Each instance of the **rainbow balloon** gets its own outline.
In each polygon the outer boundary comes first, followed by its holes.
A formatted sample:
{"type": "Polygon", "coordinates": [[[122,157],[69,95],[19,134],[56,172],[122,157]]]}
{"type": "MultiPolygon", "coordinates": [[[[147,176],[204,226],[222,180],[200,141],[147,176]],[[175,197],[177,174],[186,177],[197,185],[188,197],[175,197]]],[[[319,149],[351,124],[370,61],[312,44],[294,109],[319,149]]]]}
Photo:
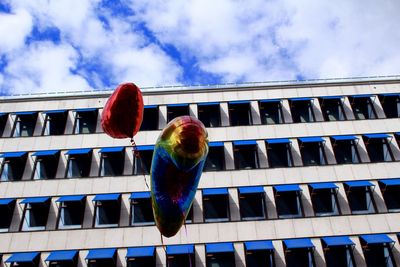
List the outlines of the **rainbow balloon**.
{"type": "Polygon", "coordinates": [[[208,152],[208,134],[203,124],[195,118],[188,116],[184,116],[176,118],[169,123],[160,134],[156,144],[153,156],[151,168],[151,192],[153,212],[156,224],[161,234],[167,237],[172,237],[179,231],[185,220],[194,198],[208,152]]]}

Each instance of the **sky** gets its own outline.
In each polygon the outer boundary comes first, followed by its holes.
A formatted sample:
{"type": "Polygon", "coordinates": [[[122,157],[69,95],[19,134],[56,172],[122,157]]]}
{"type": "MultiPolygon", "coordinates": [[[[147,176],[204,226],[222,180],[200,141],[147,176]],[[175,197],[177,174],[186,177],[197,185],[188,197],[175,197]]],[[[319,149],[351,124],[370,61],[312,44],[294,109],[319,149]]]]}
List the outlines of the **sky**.
{"type": "Polygon", "coordinates": [[[400,29],[400,0],[340,0],[332,1],[310,0],[179,0],[115,0],[0,0],[0,95],[113,89],[122,82],[133,82],[140,87],[155,87],[177,85],[200,85],[295,80],[400,75],[400,29]]]}

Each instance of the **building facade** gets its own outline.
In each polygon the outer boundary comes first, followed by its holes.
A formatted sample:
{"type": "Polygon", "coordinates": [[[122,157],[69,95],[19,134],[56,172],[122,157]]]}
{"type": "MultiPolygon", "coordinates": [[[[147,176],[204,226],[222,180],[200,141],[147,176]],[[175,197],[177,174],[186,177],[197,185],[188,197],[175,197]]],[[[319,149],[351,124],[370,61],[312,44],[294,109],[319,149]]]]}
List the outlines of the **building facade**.
{"type": "Polygon", "coordinates": [[[145,108],[143,125],[135,140],[141,158],[136,157],[128,139],[112,139],[102,132],[100,124],[101,112],[111,91],[3,97],[0,101],[0,162],[0,266],[283,266],[400,266],[400,148],[400,79],[360,79],[354,80],[204,87],[180,87],[143,89],[145,108]],[[149,172],[154,145],[160,132],[171,119],[183,115],[198,117],[208,128],[210,151],[194,202],[185,226],[172,238],[162,238],[155,225],[151,209],[149,187],[149,172]]]}

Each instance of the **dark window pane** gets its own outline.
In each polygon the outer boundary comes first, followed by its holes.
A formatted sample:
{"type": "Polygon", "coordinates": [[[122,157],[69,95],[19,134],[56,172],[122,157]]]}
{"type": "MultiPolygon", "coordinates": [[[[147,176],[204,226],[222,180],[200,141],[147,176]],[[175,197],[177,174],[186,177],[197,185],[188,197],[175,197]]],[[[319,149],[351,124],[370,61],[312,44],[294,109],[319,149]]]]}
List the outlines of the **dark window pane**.
{"type": "Polygon", "coordinates": [[[257,150],[257,146],[255,145],[243,145],[239,146],[235,146],[234,149],[234,154],[235,168],[238,169],[254,169],[259,168],[259,163],[257,150]]]}
{"type": "Polygon", "coordinates": [[[304,166],[325,165],[325,155],[323,149],[323,144],[320,142],[311,142],[309,143],[301,143],[300,150],[304,166]]]}
{"type": "Polygon", "coordinates": [[[332,140],[335,157],[338,164],[356,163],[360,163],[359,155],[357,150],[357,146],[354,141],[350,140],[340,140],[338,141],[332,140]]]}
{"type": "Polygon", "coordinates": [[[277,124],[284,123],[283,119],[281,103],[279,102],[260,102],[259,105],[261,121],[262,124],[277,124]]]}
{"type": "Polygon", "coordinates": [[[204,167],[203,171],[215,171],[224,170],[225,168],[225,160],[224,147],[211,147],[210,146],[209,151],[204,167]]]}
{"type": "Polygon", "coordinates": [[[364,138],[365,143],[368,154],[371,162],[376,162],[393,161],[392,155],[386,139],[374,138],[370,139],[366,138],[364,138]]]}
{"type": "Polygon", "coordinates": [[[293,122],[297,123],[302,122],[311,122],[315,121],[312,106],[312,102],[309,100],[306,100],[302,101],[290,101],[290,105],[293,121],[293,122]]]}
{"type": "Polygon", "coordinates": [[[1,177],[1,181],[20,181],[22,178],[25,167],[27,156],[28,155],[18,158],[5,158],[3,162],[2,169],[1,177]]]}
{"type": "Polygon", "coordinates": [[[194,254],[183,254],[179,255],[167,256],[167,266],[170,267],[194,267],[195,265],[195,261],[194,254]]]}
{"type": "Polygon", "coordinates": [[[380,100],[384,111],[387,118],[398,118],[400,115],[400,100],[399,96],[380,96],[380,100]]]}
{"type": "Polygon", "coordinates": [[[275,266],[273,256],[273,251],[267,250],[253,250],[255,251],[250,251],[246,252],[246,267],[271,267],[275,266]]]}
{"type": "Polygon", "coordinates": [[[146,198],[142,199],[136,199],[132,200],[132,224],[145,223],[154,223],[153,210],[152,212],[151,199],[149,198],[146,198]]]}
{"type": "Polygon", "coordinates": [[[275,195],[275,199],[277,211],[279,217],[301,217],[302,215],[301,204],[299,192],[295,191],[291,192],[277,192],[275,195]]]}
{"type": "Polygon", "coordinates": [[[207,254],[206,265],[206,267],[235,267],[235,258],[233,253],[216,253],[214,254],[207,254]]]}
{"type": "Polygon", "coordinates": [[[370,190],[368,187],[355,187],[347,188],[346,186],[347,196],[350,208],[353,213],[373,213],[374,211],[374,207],[372,198],[370,190]]]}
{"type": "Polygon", "coordinates": [[[325,120],[328,121],[338,121],[345,120],[345,114],[343,109],[342,100],[340,99],[320,99],[320,103],[323,115],[325,120]]]}
{"type": "Polygon", "coordinates": [[[88,177],[90,173],[91,161],[92,152],[88,154],[74,155],[69,157],[68,162],[67,174],[67,178],[86,177],[88,177]]]}
{"type": "Polygon", "coordinates": [[[115,260],[109,259],[101,259],[103,260],[90,261],[89,260],[88,267],[116,267],[116,265],[115,260]]]}
{"type": "Polygon", "coordinates": [[[311,199],[313,204],[314,210],[317,216],[328,215],[334,215],[339,213],[338,210],[337,202],[336,197],[336,193],[335,189],[318,189],[316,190],[312,190],[311,197],[311,199]]]}
{"type": "Polygon", "coordinates": [[[48,215],[49,209],[49,203],[34,203],[30,204],[26,204],[26,209],[27,207],[26,213],[28,213],[24,216],[26,216],[25,220],[27,220],[27,227],[45,227],[47,222],[48,215]]]}
{"type": "Polygon", "coordinates": [[[119,224],[120,212],[120,202],[118,201],[98,201],[97,212],[97,225],[119,224]]]}
{"type": "Polygon", "coordinates": [[[228,221],[229,219],[229,207],[228,196],[226,195],[213,195],[209,196],[205,196],[203,199],[203,209],[205,221],[228,221]]]}
{"type": "Polygon", "coordinates": [[[43,135],[60,135],[64,134],[67,118],[67,112],[62,112],[64,113],[58,113],[50,114],[46,115],[44,130],[43,135]]]}
{"type": "Polygon", "coordinates": [[[206,127],[217,127],[221,126],[220,112],[220,108],[219,104],[217,105],[199,105],[198,108],[198,113],[199,119],[205,126],[206,127]]]}
{"type": "Polygon", "coordinates": [[[77,263],[76,262],[66,261],[60,261],[56,262],[49,262],[49,267],[76,267],[77,265],[77,263]]]}
{"type": "Polygon", "coordinates": [[[101,161],[101,170],[100,175],[103,176],[118,176],[123,175],[124,167],[124,161],[125,161],[123,152],[114,152],[110,153],[102,153],[101,161]]]}
{"type": "Polygon", "coordinates": [[[134,158],[133,171],[134,175],[146,174],[150,174],[152,158],[153,156],[153,150],[144,150],[139,152],[140,153],[140,157],[139,158],[135,156],[134,158]]]}
{"type": "Polygon", "coordinates": [[[314,261],[313,253],[311,249],[307,248],[297,248],[295,249],[287,250],[285,254],[286,264],[286,266],[291,267],[311,267],[315,266],[314,261]]]}
{"type": "Polygon", "coordinates": [[[34,130],[36,125],[37,117],[37,113],[33,113],[35,114],[23,115],[17,115],[15,121],[15,125],[13,137],[22,137],[33,136],[34,130]]]}
{"type": "Polygon", "coordinates": [[[232,103],[228,104],[229,111],[230,125],[233,126],[241,126],[252,125],[252,120],[250,103],[236,104],[230,104],[232,103]]]}
{"type": "Polygon", "coordinates": [[[349,97],[349,99],[355,118],[359,120],[366,119],[372,119],[376,118],[376,114],[370,97],[357,98],[349,97]]]}
{"type": "Polygon", "coordinates": [[[333,247],[324,248],[325,258],[327,267],[351,267],[355,266],[352,249],[352,247],[348,246],[331,246],[333,247]]]}
{"type": "Polygon", "coordinates": [[[59,158],[59,153],[56,153],[58,154],[47,156],[37,156],[35,166],[34,175],[34,179],[51,179],[55,178],[57,170],[59,158]]]}
{"type": "Polygon", "coordinates": [[[7,205],[1,205],[0,208],[0,215],[1,213],[0,220],[0,229],[8,229],[10,226],[12,219],[15,206],[15,201],[7,205]]]}
{"type": "Polygon", "coordinates": [[[64,226],[71,226],[82,225],[84,214],[85,204],[86,203],[77,201],[72,201],[74,202],[64,202],[62,203],[60,220],[60,229],[64,226]]]}
{"type": "Polygon", "coordinates": [[[388,210],[391,211],[399,211],[400,209],[400,186],[389,186],[381,185],[382,190],[382,194],[386,205],[388,210]]]}
{"type": "Polygon", "coordinates": [[[153,257],[139,257],[132,259],[128,259],[127,263],[127,267],[155,267],[156,265],[155,258],[153,257]]]}
{"type": "Polygon", "coordinates": [[[395,266],[395,265],[391,251],[390,245],[388,244],[375,244],[377,245],[373,245],[363,246],[363,250],[367,266],[375,267],[376,266],[386,266],[390,267],[395,266]]]}
{"type": "Polygon", "coordinates": [[[292,166],[292,158],[290,148],[290,144],[267,144],[267,153],[269,165],[269,167],[273,168],[278,167],[288,167],[292,166]]]}
{"type": "Polygon", "coordinates": [[[143,120],[141,126],[140,130],[142,131],[151,130],[158,130],[159,116],[159,111],[158,107],[153,107],[155,108],[144,108],[143,120]]]}
{"type": "Polygon", "coordinates": [[[76,113],[75,131],[73,131],[77,134],[95,133],[96,132],[97,122],[98,112],[96,109],[95,111],[79,112],[76,113]]]}
{"type": "Polygon", "coordinates": [[[248,219],[262,219],[266,217],[265,214],[265,202],[264,197],[265,195],[261,193],[255,193],[253,194],[241,194],[239,200],[241,218],[245,220],[248,219]]]}
{"type": "Polygon", "coordinates": [[[181,116],[189,116],[190,114],[188,105],[184,105],[186,106],[167,106],[167,122],[169,122],[175,118],[181,116]]]}
{"type": "Polygon", "coordinates": [[[4,130],[5,129],[8,117],[8,114],[0,114],[0,138],[3,134],[4,130]]]}

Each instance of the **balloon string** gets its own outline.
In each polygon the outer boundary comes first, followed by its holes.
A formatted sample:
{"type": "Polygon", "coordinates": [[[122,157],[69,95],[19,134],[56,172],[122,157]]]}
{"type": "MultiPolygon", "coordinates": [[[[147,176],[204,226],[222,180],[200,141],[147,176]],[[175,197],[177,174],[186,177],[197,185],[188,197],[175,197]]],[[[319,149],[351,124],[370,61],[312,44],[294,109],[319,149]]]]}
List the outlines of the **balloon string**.
{"type": "Polygon", "coordinates": [[[130,142],[133,147],[133,151],[134,155],[137,159],[137,161],[139,164],[141,172],[143,175],[143,176],[147,189],[150,190],[149,186],[146,179],[144,165],[143,167],[142,157],[141,159],[140,154],[137,148],[137,146],[133,138],[131,138],[130,142]]]}

